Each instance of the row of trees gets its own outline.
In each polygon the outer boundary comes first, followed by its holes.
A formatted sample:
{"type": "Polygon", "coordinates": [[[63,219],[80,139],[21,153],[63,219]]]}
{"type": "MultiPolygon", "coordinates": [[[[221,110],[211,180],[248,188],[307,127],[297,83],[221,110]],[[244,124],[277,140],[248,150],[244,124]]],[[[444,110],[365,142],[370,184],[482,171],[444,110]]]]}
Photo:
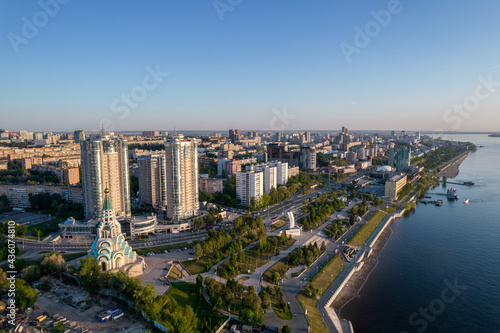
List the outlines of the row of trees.
{"type": "Polygon", "coordinates": [[[51,172],[47,171],[42,172],[35,170],[27,170],[22,168],[20,163],[16,162],[8,162],[8,170],[0,170],[0,183],[47,183],[56,184],[61,183],[60,177],[51,172]]]}
{"type": "Polygon", "coordinates": [[[63,218],[73,217],[78,220],[84,219],[84,209],[82,204],[76,203],[63,199],[60,194],[41,193],[35,195],[29,194],[30,207],[35,210],[43,211],[45,213],[54,215],[58,217],[63,218]]]}
{"type": "Polygon", "coordinates": [[[251,325],[262,325],[264,322],[264,310],[271,306],[270,298],[261,293],[260,298],[256,293],[254,286],[245,286],[232,279],[227,280],[226,284],[220,283],[209,277],[205,279],[206,288],[209,295],[211,304],[217,309],[221,310],[222,309],[239,314],[241,320],[245,323],[251,325]]]}
{"type": "Polygon", "coordinates": [[[340,210],[345,207],[344,203],[336,197],[336,193],[333,193],[330,197],[325,194],[319,195],[317,199],[309,204],[303,209],[304,217],[299,220],[299,222],[303,227],[305,231],[316,228],[323,223],[328,220],[335,210],[340,210]]]}
{"type": "MultiPolygon", "coordinates": [[[[326,246],[324,241],[320,247],[316,242],[309,245],[294,249],[288,256],[280,260],[286,265],[277,271],[272,273],[269,280],[266,282],[278,283],[281,279],[286,273],[290,267],[296,267],[302,264],[309,266],[321,255],[326,251],[326,246]]],[[[267,280],[268,276],[264,274],[264,279],[267,280]]]]}
{"type": "Polygon", "coordinates": [[[462,146],[456,146],[449,144],[440,147],[433,151],[430,151],[423,156],[412,159],[412,164],[425,166],[424,167],[429,170],[434,169],[438,167],[442,164],[453,159],[461,154],[468,149],[475,151],[475,145],[471,144],[462,146]]]}

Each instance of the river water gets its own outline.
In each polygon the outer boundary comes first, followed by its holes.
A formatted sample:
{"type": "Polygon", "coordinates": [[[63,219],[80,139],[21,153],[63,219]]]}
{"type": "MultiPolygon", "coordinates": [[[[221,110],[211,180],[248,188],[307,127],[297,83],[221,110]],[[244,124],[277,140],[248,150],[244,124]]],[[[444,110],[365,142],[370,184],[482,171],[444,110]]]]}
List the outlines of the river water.
{"type": "Polygon", "coordinates": [[[445,201],[441,207],[419,203],[414,213],[409,216],[398,219],[391,224],[392,236],[379,256],[379,262],[361,292],[361,297],[347,304],[340,315],[352,322],[356,333],[381,332],[387,333],[396,332],[468,332],[500,332],[500,138],[491,138],[486,135],[455,135],[442,137],[449,140],[470,141],[479,146],[477,152],[470,154],[461,165],[459,175],[452,182],[474,181],[476,186],[448,185],[456,188],[460,197],[458,201],[449,201],[446,197],[446,187],[439,186],[427,193],[435,200],[440,198],[445,201]],[[468,205],[463,203],[465,199],[471,200],[468,205]]]}

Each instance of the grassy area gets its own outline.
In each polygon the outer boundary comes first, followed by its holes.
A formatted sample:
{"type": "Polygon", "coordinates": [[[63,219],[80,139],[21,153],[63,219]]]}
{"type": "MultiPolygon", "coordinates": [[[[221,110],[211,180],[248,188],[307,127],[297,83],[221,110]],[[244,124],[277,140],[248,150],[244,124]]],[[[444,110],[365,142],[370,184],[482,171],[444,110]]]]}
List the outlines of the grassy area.
{"type": "Polygon", "coordinates": [[[363,245],[368,239],[386,216],[386,213],[379,210],[375,212],[365,225],[363,225],[349,241],[348,244],[354,246],[358,247],[363,245]]]}
{"type": "Polygon", "coordinates": [[[199,258],[201,259],[197,259],[188,261],[183,261],[182,264],[188,272],[192,275],[196,275],[205,272],[209,271],[208,270],[206,266],[207,262],[206,258],[199,258]]]}
{"type": "Polygon", "coordinates": [[[178,243],[170,245],[156,246],[158,247],[142,248],[138,249],[134,248],[134,249],[138,255],[143,255],[153,251],[154,252],[162,251],[167,250],[178,249],[186,247],[187,247],[189,251],[189,248],[194,246],[196,244],[194,243],[185,242],[181,243],[178,243]]]}
{"type": "Polygon", "coordinates": [[[328,287],[337,277],[342,271],[346,267],[342,259],[339,254],[336,254],[313,278],[311,281],[315,286],[316,288],[320,288],[320,294],[324,293],[328,287]]]}
{"type": "Polygon", "coordinates": [[[169,273],[168,278],[173,279],[180,279],[181,275],[181,273],[177,267],[176,266],[172,266],[172,268],[169,273]]]}
{"type": "Polygon", "coordinates": [[[78,252],[76,253],[70,253],[62,254],[63,258],[68,262],[70,261],[84,256],[87,255],[87,252],[78,252]]]}
{"type": "Polygon", "coordinates": [[[183,307],[188,306],[192,307],[198,319],[198,322],[210,322],[212,325],[218,323],[222,324],[222,323],[227,317],[223,316],[219,313],[213,310],[211,306],[205,301],[203,297],[200,299],[197,294],[196,285],[191,283],[181,282],[173,282],[171,287],[167,293],[178,303],[178,305],[183,307]]]}
{"type": "Polygon", "coordinates": [[[267,270],[264,272],[263,276],[263,280],[267,282],[271,282],[271,277],[274,272],[277,272],[281,275],[285,272],[290,268],[287,264],[286,261],[288,257],[285,257],[280,260],[273,265],[267,270]]]}
{"type": "Polygon", "coordinates": [[[288,221],[280,220],[278,220],[278,221],[270,225],[272,226],[270,227],[272,232],[283,227],[284,226],[288,224],[288,221]]]}
{"type": "MultiPolygon", "coordinates": [[[[289,240],[284,244],[279,244],[277,237],[268,237],[269,246],[269,250],[265,252],[259,254],[258,245],[244,251],[244,258],[242,261],[238,261],[237,264],[240,273],[254,272],[256,268],[260,267],[269,262],[270,258],[282,251],[287,249],[292,246],[295,241],[294,239],[289,240]]],[[[227,269],[230,264],[230,260],[226,260],[217,270],[217,274],[221,276],[226,277],[227,273],[227,269]]]]}
{"type": "Polygon", "coordinates": [[[57,232],[59,229],[58,224],[62,222],[62,219],[58,218],[54,218],[54,219],[41,223],[34,225],[29,226],[28,228],[28,232],[30,232],[33,236],[37,237],[38,235],[33,232],[34,229],[37,229],[42,231],[41,235],[40,233],[40,237],[41,237],[45,236],[53,232],[57,232]]]}
{"type": "Polygon", "coordinates": [[[397,204],[392,204],[389,208],[385,208],[381,209],[383,211],[387,213],[393,213],[397,212],[397,211],[401,206],[397,204]]]}
{"type": "Polygon", "coordinates": [[[283,309],[278,307],[278,302],[279,300],[276,294],[275,295],[271,295],[271,305],[273,310],[278,317],[285,320],[291,320],[293,319],[293,315],[288,305],[283,309]]]}
{"type": "Polygon", "coordinates": [[[322,318],[317,308],[317,300],[309,297],[302,293],[302,291],[297,294],[297,298],[303,309],[306,310],[307,308],[307,317],[311,330],[308,332],[312,333],[329,332],[328,328],[322,318]]]}

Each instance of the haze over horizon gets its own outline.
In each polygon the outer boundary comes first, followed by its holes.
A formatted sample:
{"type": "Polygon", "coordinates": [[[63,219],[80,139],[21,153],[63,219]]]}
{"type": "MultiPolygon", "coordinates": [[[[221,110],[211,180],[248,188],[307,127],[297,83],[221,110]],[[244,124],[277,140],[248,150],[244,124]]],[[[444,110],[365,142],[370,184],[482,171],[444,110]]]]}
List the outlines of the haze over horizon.
{"type": "Polygon", "coordinates": [[[314,5],[302,2],[208,1],[194,5],[182,2],[125,3],[116,1],[83,3],[72,1],[41,0],[28,2],[2,2],[0,8],[4,18],[0,22],[1,48],[2,52],[0,90],[1,127],[11,130],[49,131],[98,130],[101,126],[114,131],[187,129],[191,131],[234,128],[277,131],[308,129],[322,130],[339,129],[342,125],[354,130],[367,129],[420,131],[471,131],[498,132],[500,117],[500,44],[493,42],[500,40],[499,3],[493,0],[469,1],[375,1],[341,2],[321,1],[314,5]]]}

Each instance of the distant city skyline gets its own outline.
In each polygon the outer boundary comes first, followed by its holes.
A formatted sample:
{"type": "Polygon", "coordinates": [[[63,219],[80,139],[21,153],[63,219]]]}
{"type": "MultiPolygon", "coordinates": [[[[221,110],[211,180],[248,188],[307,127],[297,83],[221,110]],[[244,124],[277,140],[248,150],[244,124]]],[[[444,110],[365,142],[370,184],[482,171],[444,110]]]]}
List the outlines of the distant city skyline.
{"type": "Polygon", "coordinates": [[[339,2],[324,1],[314,4],[281,0],[270,2],[240,1],[222,9],[210,1],[198,4],[168,1],[162,3],[84,2],[42,0],[35,2],[5,2],[0,4],[4,18],[0,22],[0,47],[2,51],[0,90],[1,127],[12,130],[71,132],[77,128],[96,133],[103,125],[109,132],[167,129],[183,131],[240,129],[265,131],[334,130],[344,125],[353,130],[462,131],[500,131],[500,46],[495,41],[500,39],[499,3],[493,0],[469,1],[377,1],[339,2]]]}

